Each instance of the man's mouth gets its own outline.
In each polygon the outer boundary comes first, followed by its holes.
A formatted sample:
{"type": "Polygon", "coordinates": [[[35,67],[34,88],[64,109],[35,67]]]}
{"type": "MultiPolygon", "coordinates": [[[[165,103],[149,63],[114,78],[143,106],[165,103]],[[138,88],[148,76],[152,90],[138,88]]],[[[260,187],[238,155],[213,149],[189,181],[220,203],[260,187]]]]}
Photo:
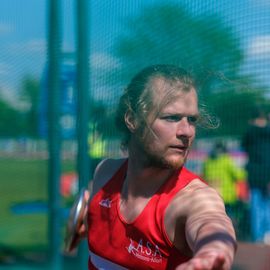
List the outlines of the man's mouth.
{"type": "Polygon", "coordinates": [[[188,147],[189,146],[181,145],[173,145],[171,146],[170,147],[170,148],[180,152],[184,152],[187,151],[188,147]]]}

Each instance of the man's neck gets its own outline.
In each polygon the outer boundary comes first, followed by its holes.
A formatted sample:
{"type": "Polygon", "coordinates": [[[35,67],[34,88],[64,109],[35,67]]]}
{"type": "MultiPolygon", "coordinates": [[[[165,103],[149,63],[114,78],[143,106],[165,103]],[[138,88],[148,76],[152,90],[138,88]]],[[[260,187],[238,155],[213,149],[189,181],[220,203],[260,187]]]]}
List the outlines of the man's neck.
{"type": "Polygon", "coordinates": [[[151,197],[159,188],[163,183],[169,179],[174,172],[172,169],[160,168],[152,166],[147,165],[131,157],[130,156],[128,163],[128,168],[125,181],[123,190],[126,195],[138,196],[142,196],[151,197]]]}

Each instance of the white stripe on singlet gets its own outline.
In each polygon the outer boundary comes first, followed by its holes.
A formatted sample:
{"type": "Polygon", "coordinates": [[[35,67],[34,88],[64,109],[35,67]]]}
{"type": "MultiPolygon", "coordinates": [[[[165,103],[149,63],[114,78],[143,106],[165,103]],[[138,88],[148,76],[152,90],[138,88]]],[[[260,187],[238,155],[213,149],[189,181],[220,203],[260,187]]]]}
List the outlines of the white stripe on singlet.
{"type": "Polygon", "coordinates": [[[128,269],[114,263],[97,255],[90,251],[89,252],[89,256],[92,263],[97,269],[102,270],[128,270],[128,269]]]}

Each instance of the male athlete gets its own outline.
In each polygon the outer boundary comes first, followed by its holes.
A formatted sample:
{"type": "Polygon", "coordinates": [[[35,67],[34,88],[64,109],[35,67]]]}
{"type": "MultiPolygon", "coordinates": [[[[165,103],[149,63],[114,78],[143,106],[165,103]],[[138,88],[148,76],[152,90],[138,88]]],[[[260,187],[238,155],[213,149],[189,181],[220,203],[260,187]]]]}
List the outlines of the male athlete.
{"type": "MultiPolygon", "coordinates": [[[[231,221],[225,212],[224,204],[220,196],[199,177],[186,169],[184,165],[196,133],[196,126],[202,124],[205,120],[198,107],[197,88],[191,76],[184,70],[175,66],[167,65],[154,65],[146,68],[134,77],[122,96],[118,107],[116,120],[118,128],[124,133],[123,145],[127,148],[128,158],[104,160],[97,166],[93,181],[93,185],[87,211],[87,233],[89,248],[89,269],[152,269],[161,270],[165,269],[190,270],[227,270],[231,269],[236,247],[235,233],[231,221]]],[[[78,232],[81,236],[86,229],[83,224],[78,232]]]]}

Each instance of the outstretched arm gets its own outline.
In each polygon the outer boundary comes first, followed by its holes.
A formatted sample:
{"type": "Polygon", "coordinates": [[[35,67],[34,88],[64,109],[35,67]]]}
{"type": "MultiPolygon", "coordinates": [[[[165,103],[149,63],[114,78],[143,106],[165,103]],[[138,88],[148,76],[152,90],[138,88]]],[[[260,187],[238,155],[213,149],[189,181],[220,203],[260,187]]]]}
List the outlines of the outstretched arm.
{"type": "Polygon", "coordinates": [[[185,227],[186,239],[193,253],[193,258],[184,264],[183,264],[175,269],[180,270],[227,270],[231,269],[236,248],[236,243],[235,232],[230,219],[226,214],[224,204],[222,200],[215,190],[207,186],[203,185],[201,187],[197,187],[188,191],[186,195],[187,201],[188,201],[186,210],[187,217],[185,227]]]}

